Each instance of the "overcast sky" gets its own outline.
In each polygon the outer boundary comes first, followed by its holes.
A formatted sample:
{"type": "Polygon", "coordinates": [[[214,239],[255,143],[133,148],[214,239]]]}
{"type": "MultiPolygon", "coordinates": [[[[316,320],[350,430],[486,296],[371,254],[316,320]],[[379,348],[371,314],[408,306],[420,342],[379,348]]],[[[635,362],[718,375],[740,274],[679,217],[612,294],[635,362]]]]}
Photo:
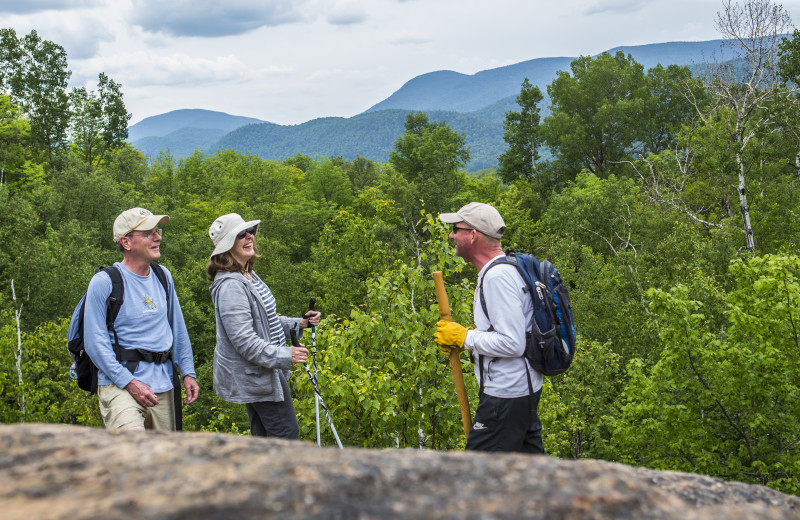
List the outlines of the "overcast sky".
{"type": "MultiPolygon", "coordinates": [[[[95,88],[98,73],[104,72],[123,86],[124,100],[135,121],[180,108],[201,108],[257,118],[281,124],[296,124],[324,116],[352,117],[384,99],[417,75],[438,70],[452,70],[466,74],[541,57],[592,55],[617,46],[678,41],[699,41],[719,38],[714,22],[722,0],[198,0],[0,0],[0,27],[13,27],[20,37],[35,29],[41,37],[64,46],[72,73],[71,85],[95,88]]],[[[800,0],[782,2],[796,22],[800,11],[800,0]]]]}

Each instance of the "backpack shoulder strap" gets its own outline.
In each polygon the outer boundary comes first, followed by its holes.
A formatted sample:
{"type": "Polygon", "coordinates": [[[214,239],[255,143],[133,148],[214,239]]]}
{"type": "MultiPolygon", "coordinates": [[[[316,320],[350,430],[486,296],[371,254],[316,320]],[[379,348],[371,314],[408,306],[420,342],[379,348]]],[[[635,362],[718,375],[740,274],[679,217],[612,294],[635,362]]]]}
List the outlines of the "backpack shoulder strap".
{"type": "Polygon", "coordinates": [[[124,301],[124,283],[121,272],[114,266],[98,268],[97,272],[103,271],[108,275],[112,283],[112,289],[107,301],[107,309],[106,321],[108,330],[113,330],[115,320],[124,301]]]}
{"type": "Polygon", "coordinates": [[[169,286],[164,268],[154,261],[149,264],[151,268],[164,289],[166,296],[167,306],[168,320],[169,318],[171,309],[170,306],[171,296],[169,286]]]}
{"type": "Polygon", "coordinates": [[[169,305],[169,291],[168,284],[165,271],[159,264],[154,261],[149,264],[151,268],[164,289],[168,297],[167,301],[169,305]]]}
{"type": "Polygon", "coordinates": [[[483,282],[490,269],[499,265],[512,265],[520,272],[520,276],[525,280],[516,261],[516,259],[512,256],[507,255],[505,258],[499,258],[490,263],[484,272],[480,279],[479,288],[479,297],[482,309],[485,315],[488,319],[488,310],[485,299],[483,289],[483,282]]]}

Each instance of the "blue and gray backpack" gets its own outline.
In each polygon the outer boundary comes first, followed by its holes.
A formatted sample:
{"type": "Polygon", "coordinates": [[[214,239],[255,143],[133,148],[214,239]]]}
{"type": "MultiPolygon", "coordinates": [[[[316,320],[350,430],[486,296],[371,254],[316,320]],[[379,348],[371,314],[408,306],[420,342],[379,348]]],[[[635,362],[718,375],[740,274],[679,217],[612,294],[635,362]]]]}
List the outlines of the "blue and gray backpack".
{"type": "MultiPolygon", "coordinates": [[[[514,265],[526,284],[526,291],[532,295],[534,313],[530,331],[526,333],[526,343],[525,356],[534,369],[546,376],[553,376],[563,373],[570,367],[576,352],[576,338],[571,303],[566,285],[562,283],[561,275],[550,261],[539,261],[535,256],[525,253],[516,253],[508,249],[505,258],[494,261],[488,268],[505,264],[514,265]]],[[[482,288],[484,274],[481,279],[480,300],[484,313],[489,316],[482,288]]]]}

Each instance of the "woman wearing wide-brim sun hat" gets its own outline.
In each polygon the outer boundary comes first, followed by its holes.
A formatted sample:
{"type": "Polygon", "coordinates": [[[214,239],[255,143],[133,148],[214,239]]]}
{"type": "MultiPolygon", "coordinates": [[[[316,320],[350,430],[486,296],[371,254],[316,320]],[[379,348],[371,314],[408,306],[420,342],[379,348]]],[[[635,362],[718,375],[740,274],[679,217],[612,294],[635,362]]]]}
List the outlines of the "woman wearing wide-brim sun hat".
{"type": "Polygon", "coordinates": [[[307,348],[287,346],[286,339],[292,329],[300,337],[305,326],[319,324],[320,312],[309,311],[308,318],[287,318],[277,314],[275,300],[269,288],[254,272],[253,267],[257,256],[256,237],[260,220],[245,221],[239,214],[231,213],[217,218],[208,231],[215,248],[206,269],[207,276],[213,282],[210,288],[216,315],[216,345],[213,370],[214,388],[217,394],[226,401],[245,404],[250,421],[251,435],[298,439],[299,428],[287,381],[291,377],[291,363],[305,363],[308,353],[307,348]]]}

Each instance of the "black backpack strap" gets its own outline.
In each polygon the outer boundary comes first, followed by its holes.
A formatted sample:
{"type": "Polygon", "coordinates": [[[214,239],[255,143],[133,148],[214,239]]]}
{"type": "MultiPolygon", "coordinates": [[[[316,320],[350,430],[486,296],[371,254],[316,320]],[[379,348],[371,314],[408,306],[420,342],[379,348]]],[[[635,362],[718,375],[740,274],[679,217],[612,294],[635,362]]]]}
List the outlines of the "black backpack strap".
{"type": "Polygon", "coordinates": [[[110,266],[99,269],[108,275],[112,283],[112,290],[107,300],[106,309],[106,324],[109,331],[113,332],[114,338],[114,342],[113,346],[115,350],[119,347],[119,342],[114,323],[124,301],[124,284],[121,273],[115,266],[110,266]]]}
{"type": "Polygon", "coordinates": [[[168,315],[170,308],[170,294],[169,287],[164,269],[157,263],[154,261],[150,263],[150,266],[159,281],[164,289],[166,296],[168,315]]]}

